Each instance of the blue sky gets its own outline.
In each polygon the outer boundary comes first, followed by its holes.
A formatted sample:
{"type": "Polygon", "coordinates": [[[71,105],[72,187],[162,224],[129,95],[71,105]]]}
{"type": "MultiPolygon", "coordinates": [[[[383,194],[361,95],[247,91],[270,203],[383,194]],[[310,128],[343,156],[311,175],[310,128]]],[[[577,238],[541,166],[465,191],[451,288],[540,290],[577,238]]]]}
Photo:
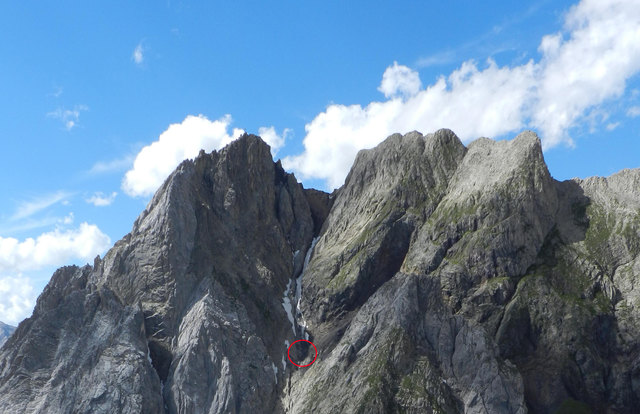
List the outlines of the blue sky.
{"type": "Polygon", "coordinates": [[[155,189],[182,158],[193,157],[199,148],[216,149],[238,136],[241,130],[260,134],[274,147],[274,155],[307,186],[329,190],[341,184],[358,149],[373,147],[392,132],[427,131],[449,127],[467,143],[480,136],[509,140],[523,129],[533,129],[540,135],[551,174],[558,179],[611,174],[621,169],[640,167],[640,4],[633,0],[605,0],[513,2],[329,1],[319,2],[280,1],[190,2],[110,2],[99,6],[77,1],[39,2],[36,9],[14,1],[0,5],[0,133],[3,149],[0,153],[0,320],[13,324],[30,314],[36,298],[57,266],[88,263],[127,233],[155,189]]]}

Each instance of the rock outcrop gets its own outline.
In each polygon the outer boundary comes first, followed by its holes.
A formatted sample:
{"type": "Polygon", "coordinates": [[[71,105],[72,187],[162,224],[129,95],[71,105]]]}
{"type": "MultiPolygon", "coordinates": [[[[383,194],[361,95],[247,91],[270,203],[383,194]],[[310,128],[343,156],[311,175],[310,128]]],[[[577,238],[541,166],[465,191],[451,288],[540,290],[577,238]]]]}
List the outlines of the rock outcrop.
{"type": "Polygon", "coordinates": [[[15,329],[15,327],[6,324],[0,321],[0,348],[3,345],[13,332],[15,329]]]}
{"type": "MultiPolygon", "coordinates": [[[[157,192],[128,235],[92,266],[60,268],[38,300],[33,316],[22,322],[0,352],[0,412],[333,413],[424,413],[447,412],[488,413],[543,413],[567,410],[631,413],[640,405],[640,170],[625,170],[610,177],[558,182],[549,175],[536,134],[527,131],[506,142],[482,138],[465,147],[452,131],[442,129],[433,134],[392,135],[375,149],[360,151],[343,187],[331,194],[305,189],[271,157],[269,147],[257,136],[245,135],[222,150],[183,162],[157,192]],[[287,348],[298,339],[312,340],[319,354],[312,366],[301,368],[289,363],[287,348]]],[[[291,348],[291,358],[304,366],[314,358],[314,348],[299,342],[291,348]]]]}

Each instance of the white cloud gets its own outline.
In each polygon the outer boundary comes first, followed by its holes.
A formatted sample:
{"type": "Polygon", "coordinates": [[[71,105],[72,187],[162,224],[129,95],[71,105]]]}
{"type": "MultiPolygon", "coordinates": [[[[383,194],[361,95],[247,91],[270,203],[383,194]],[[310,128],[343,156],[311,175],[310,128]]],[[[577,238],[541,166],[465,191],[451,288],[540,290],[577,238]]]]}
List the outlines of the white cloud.
{"type": "Polygon", "coordinates": [[[135,48],[132,54],[132,58],[134,62],[138,65],[141,65],[144,61],[144,49],[141,41],[135,48]]]}
{"type": "Polygon", "coordinates": [[[30,314],[40,291],[33,288],[32,279],[24,272],[41,271],[47,271],[52,267],[57,267],[68,264],[73,261],[89,262],[97,255],[103,253],[111,244],[110,238],[96,226],[83,222],[77,228],[64,230],[59,227],[71,225],[74,219],[74,214],[70,213],[63,218],[57,220],[57,229],[52,231],[41,234],[36,238],[28,238],[21,240],[11,237],[0,237],[0,321],[15,325],[30,314]]]}
{"type": "Polygon", "coordinates": [[[58,220],[58,223],[65,225],[69,225],[73,223],[74,219],[74,214],[75,213],[71,212],[69,214],[61,219],[58,220]]]}
{"type": "Polygon", "coordinates": [[[101,192],[97,192],[92,196],[84,201],[88,203],[98,207],[108,206],[112,204],[117,196],[117,192],[113,192],[110,194],[106,195],[101,192]]]}
{"type": "Polygon", "coordinates": [[[412,96],[418,93],[422,86],[418,73],[405,66],[399,65],[395,61],[392,66],[388,67],[384,72],[381,84],[378,89],[381,92],[388,98],[397,96],[408,97],[412,96]]]}
{"type": "Polygon", "coordinates": [[[72,110],[64,109],[62,106],[53,111],[46,114],[48,117],[60,120],[64,126],[68,131],[77,126],[81,112],[88,111],[89,108],[85,105],[76,105],[72,110]]]}
{"type": "Polygon", "coordinates": [[[7,276],[5,277],[0,277],[0,321],[10,324],[15,326],[31,312],[35,303],[36,295],[30,280],[22,275],[14,277],[7,276]]]}
{"type": "Polygon", "coordinates": [[[616,129],[620,124],[620,122],[616,122],[614,123],[610,123],[606,125],[606,128],[608,131],[612,131],[616,129]]]}
{"type": "Polygon", "coordinates": [[[452,127],[460,137],[469,138],[481,135],[496,136],[523,127],[524,97],[532,86],[534,67],[531,63],[512,69],[498,67],[494,61],[488,61],[488,66],[481,72],[473,62],[466,62],[446,79],[442,78],[406,100],[395,98],[382,102],[373,102],[365,107],[336,105],[330,106],[305,127],[307,134],[304,140],[305,153],[294,157],[286,157],[283,161],[285,168],[292,169],[305,178],[311,177],[325,179],[330,188],[336,188],[342,184],[358,150],[375,146],[392,133],[414,130],[432,131],[442,127],[452,127]]]}
{"type": "Polygon", "coordinates": [[[446,51],[437,53],[426,57],[421,58],[416,62],[416,66],[420,68],[424,68],[448,64],[455,62],[457,56],[456,52],[451,50],[446,51]]]}
{"type": "Polygon", "coordinates": [[[385,72],[379,89],[388,99],[381,102],[372,102],[364,106],[331,105],[305,126],[304,153],[283,159],[285,167],[296,171],[302,178],[324,178],[331,189],[342,184],[358,150],[373,147],[394,132],[407,132],[415,129],[426,133],[444,127],[453,129],[465,142],[481,136],[497,137],[527,127],[539,130],[545,149],[561,144],[574,145],[568,131],[582,122],[593,122],[593,116],[589,117],[602,104],[624,93],[627,80],[640,70],[640,2],[617,0],[583,0],[567,12],[563,31],[542,38],[539,48],[541,59],[516,66],[499,66],[490,59],[484,68],[469,60],[447,76],[422,89],[418,73],[394,62],[385,72]]]}
{"type": "Polygon", "coordinates": [[[632,106],[634,107],[630,107],[627,112],[627,116],[630,117],[634,118],[640,116],[640,106],[632,106]]]}
{"type": "Polygon", "coordinates": [[[35,239],[29,238],[22,241],[9,237],[0,237],[0,274],[13,274],[31,270],[36,270],[48,266],[60,266],[74,259],[88,261],[106,250],[111,244],[110,238],[96,226],[83,222],[78,228],[63,231],[58,229],[42,234],[35,239]]]}
{"type": "Polygon", "coordinates": [[[258,134],[266,143],[270,145],[272,155],[275,156],[280,148],[284,145],[287,135],[290,133],[290,129],[284,129],[281,135],[278,134],[273,126],[268,127],[259,127],[258,134]]]}
{"type": "Polygon", "coordinates": [[[550,147],[563,142],[572,142],[568,133],[570,128],[585,115],[586,111],[608,99],[620,96],[624,91],[627,79],[640,70],[640,2],[617,0],[583,0],[577,5],[571,8],[565,19],[565,28],[566,34],[560,33],[544,37],[539,48],[544,57],[538,65],[540,72],[537,78],[537,89],[534,97],[535,101],[531,116],[531,124],[542,131],[545,146],[550,147]]]}
{"type": "Polygon", "coordinates": [[[59,202],[65,201],[71,194],[63,191],[58,191],[58,192],[20,203],[16,209],[15,213],[11,216],[10,220],[15,221],[27,218],[59,202]]]}
{"type": "Polygon", "coordinates": [[[244,132],[240,129],[235,129],[229,134],[228,129],[231,123],[231,116],[227,115],[215,121],[211,121],[202,115],[196,116],[189,115],[180,124],[172,124],[159,136],[158,140],[143,148],[137,155],[131,169],[126,173],[122,183],[122,188],[129,196],[151,196],[167,177],[183,160],[196,157],[201,149],[208,151],[219,149],[238,137],[244,132]]]}
{"type": "Polygon", "coordinates": [[[3,225],[0,228],[0,234],[4,234],[6,235],[46,227],[61,223],[61,219],[58,217],[45,217],[43,218],[35,219],[29,218],[25,220],[20,220],[17,224],[3,225]]]}

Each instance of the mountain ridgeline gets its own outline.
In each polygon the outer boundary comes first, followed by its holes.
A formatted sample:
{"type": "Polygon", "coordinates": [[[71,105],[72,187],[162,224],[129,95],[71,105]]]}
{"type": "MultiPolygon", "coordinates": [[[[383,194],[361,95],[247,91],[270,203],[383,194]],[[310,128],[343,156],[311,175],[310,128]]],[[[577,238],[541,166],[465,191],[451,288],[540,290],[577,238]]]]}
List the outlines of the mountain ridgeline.
{"type": "MultiPolygon", "coordinates": [[[[424,136],[416,132],[392,135],[374,149],[360,151],[343,186],[331,194],[305,189],[271,157],[270,148],[258,137],[246,134],[223,149],[183,162],[162,185],[127,235],[92,266],[59,268],[38,300],[32,316],[21,323],[0,351],[0,412],[41,413],[549,413],[559,412],[634,413],[640,405],[640,170],[624,170],[609,177],[559,182],[550,177],[537,136],[527,130],[508,142],[481,138],[465,147],[451,130],[441,130],[424,136]],[[303,369],[290,363],[286,350],[298,339],[310,339],[318,350],[317,360],[303,369]]],[[[314,358],[314,349],[299,342],[291,350],[291,359],[303,366],[314,358]]]]}
{"type": "Polygon", "coordinates": [[[0,347],[3,345],[13,332],[15,329],[15,327],[5,324],[4,323],[0,321],[0,347]]]}

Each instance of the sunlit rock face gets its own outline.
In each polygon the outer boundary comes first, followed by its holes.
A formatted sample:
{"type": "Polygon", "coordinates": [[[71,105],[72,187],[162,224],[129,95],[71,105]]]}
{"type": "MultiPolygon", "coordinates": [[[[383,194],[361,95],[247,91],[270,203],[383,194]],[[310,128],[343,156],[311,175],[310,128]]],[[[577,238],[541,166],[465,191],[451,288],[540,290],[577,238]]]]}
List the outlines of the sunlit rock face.
{"type": "Polygon", "coordinates": [[[557,182],[548,172],[537,136],[529,130],[508,141],[477,140],[465,147],[451,130],[440,130],[432,134],[394,134],[374,149],[360,151],[343,186],[331,194],[305,189],[272,158],[269,147],[257,136],[245,135],[221,150],[183,162],[159,189],[128,235],[91,266],[59,268],[38,300],[33,316],[22,323],[0,351],[0,412],[78,413],[391,413],[395,412],[540,413],[589,408],[594,412],[633,413],[640,404],[640,170],[625,170],[611,177],[557,182]]]}

